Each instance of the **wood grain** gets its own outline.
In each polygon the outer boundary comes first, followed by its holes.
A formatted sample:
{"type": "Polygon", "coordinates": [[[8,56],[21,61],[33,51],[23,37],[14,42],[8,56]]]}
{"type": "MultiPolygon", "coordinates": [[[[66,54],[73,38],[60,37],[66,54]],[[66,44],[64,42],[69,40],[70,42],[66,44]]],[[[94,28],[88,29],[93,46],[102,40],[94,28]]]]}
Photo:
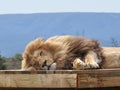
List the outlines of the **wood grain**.
{"type": "Polygon", "coordinates": [[[78,75],[78,88],[93,88],[108,87],[119,87],[120,85],[120,70],[114,70],[116,69],[112,70],[107,70],[103,71],[103,70],[98,71],[100,70],[96,71],[86,72],[79,74],[78,75]]]}
{"type": "Polygon", "coordinates": [[[77,82],[76,80],[77,74],[4,74],[6,75],[2,74],[0,76],[0,87],[14,87],[19,88],[17,87],[32,88],[76,88],[76,84],[77,86],[76,82],[77,82]]]}

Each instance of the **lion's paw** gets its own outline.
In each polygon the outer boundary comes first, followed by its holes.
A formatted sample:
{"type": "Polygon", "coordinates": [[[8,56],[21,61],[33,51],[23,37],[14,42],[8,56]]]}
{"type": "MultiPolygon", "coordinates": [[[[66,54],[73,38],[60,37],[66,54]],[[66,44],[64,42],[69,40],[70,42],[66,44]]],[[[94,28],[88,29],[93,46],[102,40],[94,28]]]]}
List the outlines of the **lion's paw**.
{"type": "Polygon", "coordinates": [[[90,63],[86,63],[86,68],[99,68],[99,65],[95,62],[88,62],[90,63]]]}
{"type": "Polygon", "coordinates": [[[83,61],[78,58],[76,58],[73,62],[73,68],[77,70],[83,69],[87,66],[86,65],[83,61]]]}

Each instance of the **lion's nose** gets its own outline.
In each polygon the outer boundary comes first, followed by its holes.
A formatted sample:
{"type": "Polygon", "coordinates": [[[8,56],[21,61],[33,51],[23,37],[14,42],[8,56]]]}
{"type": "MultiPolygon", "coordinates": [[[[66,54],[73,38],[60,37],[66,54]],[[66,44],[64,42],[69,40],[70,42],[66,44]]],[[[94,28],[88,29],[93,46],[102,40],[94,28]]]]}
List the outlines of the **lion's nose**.
{"type": "Polygon", "coordinates": [[[42,65],[42,67],[47,66],[47,61],[45,60],[42,65]]]}

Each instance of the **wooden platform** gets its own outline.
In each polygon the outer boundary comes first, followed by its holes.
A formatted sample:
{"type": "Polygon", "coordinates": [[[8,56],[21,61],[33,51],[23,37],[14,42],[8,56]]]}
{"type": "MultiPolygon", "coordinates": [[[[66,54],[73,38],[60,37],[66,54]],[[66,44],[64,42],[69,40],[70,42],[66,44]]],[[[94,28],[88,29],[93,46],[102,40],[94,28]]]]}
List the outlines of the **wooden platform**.
{"type": "Polygon", "coordinates": [[[63,70],[55,71],[36,71],[38,72],[22,71],[17,70],[11,71],[0,71],[0,88],[91,88],[108,87],[120,87],[120,69],[118,68],[116,69],[106,69],[88,70],[81,70],[77,71],[73,70],[61,71],[63,70]]]}
{"type": "MultiPolygon", "coordinates": [[[[14,87],[14,90],[23,90],[23,87],[24,88],[29,90],[40,89],[45,89],[49,88],[49,90],[52,89],[50,90],[57,88],[61,89],[65,88],[77,89],[92,88],[92,90],[96,88],[106,87],[110,87],[109,90],[113,90],[115,89],[110,89],[112,86],[112,88],[117,87],[116,90],[120,89],[120,48],[110,47],[105,47],[103,52],[105,56],[105,58],[104,65],[101,67],[105,69],[101,69],[83,70],[77,70],[79,71],[73,70],[65,70],[47,71],[42,71],[32,72],[28,71],[12,70],[7,71],[1,70],[0,73],[0,90],[7,90],[12,88],[13,89],[14,87]],[[110,69],[110,68],[114,68],[115,69],[110,69]],[[22,89],[20,89],[21,87],[22,89]],[[32,89],[33,88],[35,89],[32,89]]],[[[105,88],[104,90],[106,90],[105,88]]]]}

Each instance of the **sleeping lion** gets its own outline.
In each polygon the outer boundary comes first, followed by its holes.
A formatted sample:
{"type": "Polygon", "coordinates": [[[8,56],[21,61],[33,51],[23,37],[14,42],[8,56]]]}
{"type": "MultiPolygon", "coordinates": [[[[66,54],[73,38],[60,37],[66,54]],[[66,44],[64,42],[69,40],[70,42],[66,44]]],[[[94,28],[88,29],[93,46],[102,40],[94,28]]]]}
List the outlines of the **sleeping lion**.
{"type": "Polygon", "coordinates": [[[81,69],[99,68],[100,68],[100,66],[103,60],[102,49],[100,46],[98,41],[96,40],[92,40],[84,37],[76,36],[72,36],[67,35],[63,36],[56,36],[49,38],[46,40],[41,39],[39,38],[32,41],[27,45],[23,54],[22,67],[23,70],[67,70],[76,69],[74,70],[81,69]],[[77,67],[78,64],[79,67],[77,67]],[[77,62],[77,65],[76,64],[77,62]]]}

